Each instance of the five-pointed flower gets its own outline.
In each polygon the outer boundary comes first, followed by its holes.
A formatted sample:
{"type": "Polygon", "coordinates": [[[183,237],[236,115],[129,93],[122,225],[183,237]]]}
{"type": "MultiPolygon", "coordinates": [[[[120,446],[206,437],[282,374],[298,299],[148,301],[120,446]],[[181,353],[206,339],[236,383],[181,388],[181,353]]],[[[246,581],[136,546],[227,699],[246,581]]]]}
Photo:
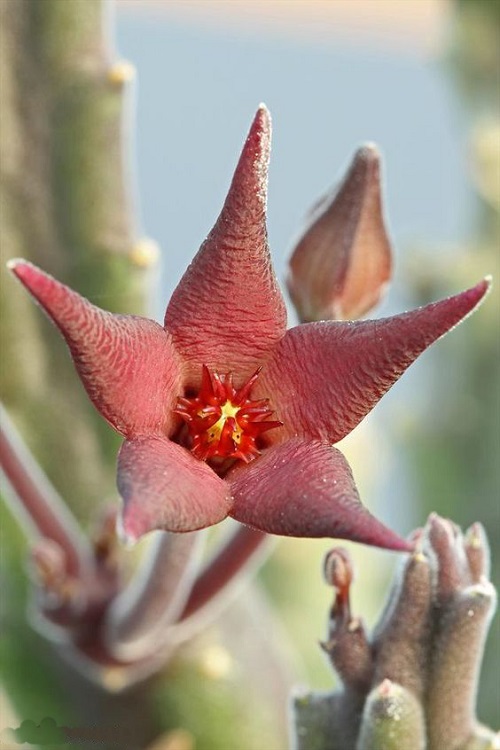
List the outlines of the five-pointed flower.
{"type": "Polygon", "coordinates": [[[125,439],[118,458],[118,487],[124,501],[120,528],[130,541],[155,528],[184,533],[217,523],[229,515],[247,525],[273,534],[310,537],[341,537],[396,550],[409,549],[410,545],[375,519],[361,504],[349,466],[334,444],[350,433],[421,352],[465,317],[483,299],[489,285],[486,280],[461,294],[392,318],[354,323],[324,322],[306,324],[287,330],[285,306],[270,263],[265,220],[270,121],[266,107],[258,108],[219,218],[180,282],[167,307],[164,326],[142,317],[111,314],[102,310],[24,260],[12,261],[9,266],[64,335],[83,385],[97,409],[125,439]]]}

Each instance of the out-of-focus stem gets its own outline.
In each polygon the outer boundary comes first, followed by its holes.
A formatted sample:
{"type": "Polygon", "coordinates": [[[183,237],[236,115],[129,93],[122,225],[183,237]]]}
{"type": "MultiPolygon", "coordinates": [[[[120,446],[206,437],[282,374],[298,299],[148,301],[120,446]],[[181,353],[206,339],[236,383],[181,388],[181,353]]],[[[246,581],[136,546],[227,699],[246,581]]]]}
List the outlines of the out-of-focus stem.
{"type": "Polygon", "coordinates": [[[169,626],[175,622],[184,608],[198,568],[204,535],[201,531],[185,534],[171,534],[163,532],[157,532],[156,538],[131,582],[115,600],[111,606],[106,618],[105,635],[108,646],[115,657],[130,660],[146,658],[159,649],[169,636],[169,626]]]}
{"type": "Polygon", "coordinates": [[[179,621],[187,620],[215,598],[219,594],[226,589],[227,585],[235,580],[238,574],[244,570],[252,563],[256,565],[261,555],[265,555],[265,543],[270,541],[268,535],[245,526],[240,526],[232,534],[227,541],[214,555],[208,562],[195,581],[188,599],[180,616],[179,621]]]}
{"type": "MultiPolygon", "coordinates": [[[[0,3],[0,52],[2,124],[0,143],[0,163],[2,196],[1,251],[5,261],[17,255],[31,260],[74,287],[96,303],[118,312],[145,313],[145,295],[151,279],[145,271],[155,260],[152,243],[138,242],[124,139],[125,133],[130,130],[131,118],[127,108],[126,86],[133,76],[133,66],[121,61],[113,63],[114,51],[110,43],[109,4],[103,0],[18,0],[0,3]]],[[[117,438],[93,411],[76,379],[70,357],[55,331],[9,279],[1,277],[2,295],[0,302],[0,348],[8,367],[1,368],[0,379],[4,402],[38,461],[73,508],[92,509],[113,489],[117,438]]],[[[0,274],[7,273],[1,263],[0,274]]]]}
{"type": "Polygon", "coordinates": [[[66,572],[73,577],[80,574],[91,566],[91,550],[71,513],[27,449],[20,438],[2,406],[0,404],[0,465],[13,491],[13,510],[21,519],[22,525],[29,537],[35,535],[55,542],[64,553],[66,572]]]}

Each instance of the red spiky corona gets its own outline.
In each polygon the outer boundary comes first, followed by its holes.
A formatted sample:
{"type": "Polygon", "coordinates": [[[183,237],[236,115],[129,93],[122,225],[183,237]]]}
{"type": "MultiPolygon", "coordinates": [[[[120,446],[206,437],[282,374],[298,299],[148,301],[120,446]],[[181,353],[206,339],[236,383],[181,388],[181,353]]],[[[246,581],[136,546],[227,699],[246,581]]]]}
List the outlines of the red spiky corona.
{"type": "Polygon", "coordinates": [[[260,373],[260,367],[238,391],[233,385],[232,372],[222,376],[215,372],[210,373],[207,367],[203,365],[201,386],[198,396],[193,398],[179,398],[175,410],[187,423],[190,439],[190,449],[199,460],[208,460],[216,457],[238,459],[248,463],[260,454],[256,441],[266,431],[282,426],[282,422],[275,420],[269,420],[273,413],[268,399],[254,400],[249,399],[251,390],[260,373]]]}

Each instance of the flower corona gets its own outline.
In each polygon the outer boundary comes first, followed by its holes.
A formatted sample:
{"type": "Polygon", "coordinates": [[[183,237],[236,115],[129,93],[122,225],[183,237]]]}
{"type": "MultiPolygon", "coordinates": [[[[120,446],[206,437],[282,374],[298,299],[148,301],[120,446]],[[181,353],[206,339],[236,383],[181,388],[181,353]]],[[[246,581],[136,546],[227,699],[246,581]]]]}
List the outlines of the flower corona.
{"type": "Polygon", "coordinates": [[[190,439],[190,448],[195,457],[205,461],[214,458],[225,458],[240,459],[247,464],[261,453],[256,440],[266,431],[282,426],[282,422],[268,419],[273,413],[268,399],[254,400],[249,399],[251,390],[259,374],[261,367],[237,390],[234,386],[232,374],[220,375],[216,372],[210,372],[207,366],[203,365],[201,386],[198,396],[193,398],[180,397],[174,411],[186,421],[190,439]]]}

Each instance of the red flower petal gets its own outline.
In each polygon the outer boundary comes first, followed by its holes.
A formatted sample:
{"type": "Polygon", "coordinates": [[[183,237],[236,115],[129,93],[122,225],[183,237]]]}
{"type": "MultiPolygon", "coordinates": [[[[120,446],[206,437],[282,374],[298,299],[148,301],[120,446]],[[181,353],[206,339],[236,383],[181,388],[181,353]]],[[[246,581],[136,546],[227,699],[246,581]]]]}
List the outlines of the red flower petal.
{"type": "Polygon", "coordinates": [[[332,196],[327,196],[315,209],[308,225],[297,243],[291,258],[288,285],[291,297],[302,321],[312,321],[337,319],[350,320],[361,317],[376,305],[387,287],[392,267],[392,252],[383,217],[380,180],[380,156],[375,146],[368,145],[359,149],[344,180],[332,196]]]}
{"type": "Polygon", "coordinates": [[[181,389],[180,364],[170,336],[162,327],[153,321],[136,316],[114,315],[95,306],[75,292],[26,261],[12,261],[8,266],[38,302],[60,330],[70,349],[73,360],[87,393],[98,410],[118,432],[129,437],[142,432],[165,432],[174,421],[173,409],[181,389]]]}
{"type": "Polygon", "coordinates": [[[154,529],[162,529],[174,532],[187,532],[207,527],[224,519],[227,515],[230,504],[229,487],[207,464],[198,460],[185,449],[163,437],[140,437],[123,444],[118,457],[118,489],[125,503],[121,520],[121,530],[126,540],[135,541],[142,535],[154,529]]]}
{"type": "Polygon", "coordinates": [[[403,551],[411,550],[411,545],[399,537],[374,518],[360,502],[356,487],[347,461],[338,450],[323,443],[296,438],[269,449],[260,457],[246,467],[238,467],[229,475],[234,501],[229,514],[237,520],[265,532],[286,536],[342,538],[384,548],[403,551]]]}
{"type": "Polygon", "coordinates": [[[186,360],[191,362],[190,376],[195,384],[199,384],[202,363],[219,372],[237,371],[240,378],[248,377],[268,355],[271,348],[284,334],[286,327],[286,313],[284,303],[271,266],[265,221],[268,167],[271,125],[268,110],[262,105],[257,112],[244,147],[223,209],[214,227],[186,272],[174,293],[166,311],[165,326],[172,334],[176,345],[186,360]]]}
{"type": "Polygon", "coordinates": [[[267,443],[275,443],[298,434],[304,434],[331,442],[337,442],[351,431],[375,405],[420,353],[469,314],[483,298],[489,288],[489,280],[484,280],[474,287],[457,295],[401,315],[379,320],[350,323],[329,322],[305,324],[290,330],[276,348],[273,359],[264,367],[254,390],[255,397],[262,395],[269,396],[276,415],[284,424],[279,430],[269,432],[266,437],[267,443]]]}

